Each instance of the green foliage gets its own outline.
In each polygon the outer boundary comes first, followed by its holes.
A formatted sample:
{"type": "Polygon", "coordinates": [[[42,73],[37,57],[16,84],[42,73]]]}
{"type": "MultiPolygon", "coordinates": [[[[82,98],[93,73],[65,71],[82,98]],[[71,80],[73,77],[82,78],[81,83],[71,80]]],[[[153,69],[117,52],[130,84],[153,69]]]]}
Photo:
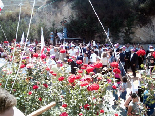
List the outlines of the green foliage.
{"type": "MultiPolygon", "coordinates": [[[[149,23],[150,23],[150,16],[155,15],[155,1],[153,0],[141,0],[137,1],[125,0],[91,0],[92,3],[98,15],[106,30],[110,29],[111,37],[115,40],[113,41],[120,39],[118,38],[123,37],[125,43],[131,42],[132,38],[131,37],[132,33],[133,35],[132,28],[137,25],[143,26],[149,23]]],[[[102,35],[103,34],[103,30],[96,17],[88,1],[89,0],[74,0],[73,3],[72,7],[76,12],[76,18],[71,16],[70,21],[68,25],[68,31],[71,36],[85,38],[88,42],[91,38],[92,40],[96,34],[102,35]]]]}

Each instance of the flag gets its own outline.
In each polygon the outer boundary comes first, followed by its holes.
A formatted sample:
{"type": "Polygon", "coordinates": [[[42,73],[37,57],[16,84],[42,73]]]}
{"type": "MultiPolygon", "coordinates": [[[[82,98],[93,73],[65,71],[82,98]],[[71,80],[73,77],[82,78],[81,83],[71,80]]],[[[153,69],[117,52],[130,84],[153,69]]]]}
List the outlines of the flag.
{"type": "Polygon", "coordinates": [[[41,55],[44,51],[45,44],[44,39],[43,32],[43,28],[41,26],[41,55]]]}
{"type": "Polygon", "coordinates": [[[24,32],[23,32],[20,44],[24,44],[25,37],[24,36],[24,32]]]}
{"type": "Polygon", "coordinates": [[[4,5],[2,1],[0,0],[0,11],[3,9],[4,5]]]}

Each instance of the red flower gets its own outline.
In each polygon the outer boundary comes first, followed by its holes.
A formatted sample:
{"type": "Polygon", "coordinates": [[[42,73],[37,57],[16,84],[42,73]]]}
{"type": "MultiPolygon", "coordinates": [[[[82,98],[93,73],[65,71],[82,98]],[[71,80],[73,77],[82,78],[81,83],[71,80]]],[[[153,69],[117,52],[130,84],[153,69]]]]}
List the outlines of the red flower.
{"type": "Polygon", "coordinates": [[[121,73],[120,69],[116,68],[114,68],[113,71],[115,73],[119,73],[120,74],[121,73]]]}
{"type": "Polygon", "coordinates": [[[68,77],[68,82],[70,83],[74,83],[75,79],[76,79],[75,75],[72,75],[68,77]]]}
{"type": "Polygon", "coordinates": [[[138,50],[137,53],[138,56],[144,56],[146,54],[145,50],[138,50]]]}
{"type": "Polygon", "coordinates": [[[20,47],[20,44],[16,44],[16,47],[20,47]]]}
{"type": "Polygon", "coordinates": [[[33,89],[38,89],[38,87],[39,86],[35,85],[34,84],[33,89]]]}
{"type": "Polygon", "coordinates": [[[0,82],[0,87],[2,85],[0,82]]]}
{"type": "Polygon", "coordinates": [[[95,63],[94,67],[95,65],[95,68],[101,68],[102,67],[102,63],[100,62],[96,62],[98,63],[95,63]]]}
{"type": "Polygon", "coordinates": [[[104,110],[100,110],[100,113],[104,113],[104,110]]]}
{"type": "Polygon", "coordinates": [[[11,50],[15,48],[11,47],[11,50]]]}
{"type": "Polygon", "coordinates": [[[81,87],[86,86],[89,84],[87,81],[82,81],[84,82],[81,82],[80,86],[83,86],[81,87]]]}
{"type": "Polygon", "coordinates": [[[86,69],[86,67],[85,66],[81,66],[81,69],[86,69]]]}
{"type": "Polygon", "coordinates": [[[72,59],[68,59],[68,62],[72,62],[72,59]]]}
{"type": "Polygon", "coordinates": [[[24,68],[25,66],[23,63],[20,67],[20,68],[24,68]]]}
{"type": "Polygon", "coordinates": [[[52,73],[53,76],[57,76],[57,74],[56,73],[52,73]]]}
{"type": "Polygon", "coordinates": [[[97,77],[97,80],[102,80],[102,77],[97,77]]]}
{"type": "Polygon", "coordinates": [[[45,59],[46,58],[46,54],[41,54],[40,58],[41,56],[41,59],[45,59]]]}
{"type": "Polygon", "coordinates": [[[80,79],[82,77],[79,73],[79,75],[77,75],[76,74],[75,79],[80,79]]]}
{"type": "Polygon", "coordinates": [[[59,77],[58,79],[59,81],[63,81],[64,79],[63,75],[62,77],[59,77]]]}
{"type": "Polygon", "coordinates": [[[115,116],[119,116],[116,112],[115,116]]]}
{"type": "Polygon", "coordinates": [[[8,41],[4,41],[4,43],[8,44],[9,42],[8,41]]]}
{"type": "Polygon", "coordinates": [[[39,56],[38,53],[34,53],[33,56],[34,57],[38,57],[39,56]]]}
{"type": "Polygon", "coordinates": [[[60,52],[61,53],[66,53],[66,50],[65,49],[61,49],[60,52]]]}
{"type": "Polygon", "coordinates": [[[155,52],[153,52],[152,56],[155,58],[155,52]]]}
{"type": "Polygon", "coordinates": [[[99,85],[95,83],[91,85],[90,88],[91,91],[96,90],[100,89],[99,88],[99,85]]]}
{"type": "Polygon", "coordinates": [[[62,107],[66,108],[67,106],[67,104],[63,104],[62,107]]]}
{"type": "Polygon", "coordinates": [[[91,91],[91,86],[88,86],[87,89],[89,91],[91,91]]]}
{"type": "Polygon", "coordinates": [[[67,116],[69,115],[65,112],[64,112],[59,115],[61,116],[67,116]]]}
{"type": "Polygon", "coordinates": [[[118,68],[118,63],[116,62],[112,62],[110,65],[111,67],[118,68]]]}
{"type": "Polygon", "coordinates": [[[77,60],[76,63],[78,64],[82,64],[82,60],[77,60]]]}
{"type": "Polygon", "coordinates": [[[89,65],[86,69],[87,73],[93,72],[94,68],[90,66],[89,65]]]}
{"type": "Polygon", "coordinates": [[[51,69],[50,71],[51,75],[53,72],[51,69]]]}
{"type": "Polygon", "coordinates": [[[116,86],[114,85],[111,87],[114,89],[116,89],[116,86]]]}
{"type": "Polygon", "coordinates": [[[50,70],[47,66],[46,70],[49,71],[50,70]]]}
{"type": "Polygon", "coordinates": [[[43,84],[45,88],[48,88],[48,85],[45,83],[43,84]]]}
{"type": "Polygon", "coordinates": [[[80,116],[84,114],[80,113],[79,113],[80,116]]]}
{"type": "Polygon", "coordinates": [[[87,64],[83,64],[83,66],[87,67],[89,65],[87,64]]]}
{"type": "Polygon", "coordinates": [[[42,100],[41,96],[39,99],[38,97],[39,101],[43,101],[42,100]]]}
{"type": "Polygon", "coordinates": [[[33,93],[30,91],[27,93],[30,95],[33,93]]]}
{"type": "Polygon", "coordinates": [[[82,70],[78,70],[78,73],[83,73],[83,71],[82,70]]]}
{"type": "Polygon", "coordinates": [[[85,104],[84,107],[84,109],[89,110],[89,106],[91,105],[85,104]]]}

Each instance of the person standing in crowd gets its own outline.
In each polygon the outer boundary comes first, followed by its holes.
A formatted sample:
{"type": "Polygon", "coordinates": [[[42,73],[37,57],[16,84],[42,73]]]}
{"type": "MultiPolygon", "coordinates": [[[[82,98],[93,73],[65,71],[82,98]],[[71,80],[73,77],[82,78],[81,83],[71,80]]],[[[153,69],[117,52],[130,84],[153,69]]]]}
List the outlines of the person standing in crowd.
{"type": "Polygon", "coordinates": [[[88,53],[84,53],[83,62],[83,64],[88,64],[89,60],[87,54],[88,53]]]}
{"type": "Polygon", "coordinates": [[[138,116],[139,115],[139,111],[138,100],[139,102],[138,95],[134,93],[130,96],[132,97],[132,101],[130,103],[128,107],[128,113],[126,113],[130,116],[138,116]]]}
{"type": "Polygon", "coordinates": [[[127,89],[127,78],[123,77],[122,79],[123,83],[121,84],[121,88],[120,92],[121,90],[120,98],[124,99],[124,103],[126,99],[127,89]]]}
{"type": "Polygon", "coordinates": [[[125,69],[126,73],[128,68],[129,70],[130,64],[130,60],[131,50],[130,52],[131,48],[129,42],[126,46],[125,53],[126,54],[125,61],[125,69]]]}
{"type": "Polygon", "coordinates": [[[76,69],[78,66],[76,62],[76,56],[72,56],[72,60],[73,59],[71,63],[71,73],[74,74],[76,73],[76,69]]]}
{"type": "Polygon", "coordinates": [[[103,68],[108,66],[109,60],[107,53],[108,52],[103,52],[102,55],[101,60],[103,67],[103,68]]]}
{"type": "Polygon", "coordinates": [[[119,55],[119,64],[122,77],[123,76],[125,76],[125,67],[124,69],[125,61],[125,49],[124,51],[125,47],[124,45],[121,49],[119,49],[120,54],[119,55]],[[122,51],[123,49],[123,53],[122,51]]]}
{"type": "Polygon", "coordinates": [[[71,57],[76,55],[76,50],[73,45],[72,47],[71,45],[71,49],[68,51],[69,55],[70,57],[71,55],[71,57]]]}
{"type": "MultiPolygon", "coordinates": [[[[142,69],[141,64],[143,64],[144,58],[144,56],[138,56],[138,66],[139,70],[142,70],[143,68],[142,69]]],[[[139,46],[139,50],[144,50],[145,51],[143,48],[143,46],[139,46]]]]}
{"type": "Polygon", "coordinates": [[[96,63],[96,61],[97,55],[95,54],[93,48],[91,51],[90,60],[91,65],[92,64],[96,63]]]}
{"type": "Polygon", "coordinates": [[[146,63],[148,70],[151,63],[151,61],[150,63],[151,59],[154,59],[154,63],[155,62],[155,58],[153,56],[154,49],[150,48],[152,49],[149,49],[149,52],[146,57],[146,63]]]}
{"type": "Polygon", "coordinates": [[[135,53],[135,49],[131,49],[130,63],[131,69],[133,73],[133,76],[136,77],[136,70],[137,58],[137,54],[135,53]]]}

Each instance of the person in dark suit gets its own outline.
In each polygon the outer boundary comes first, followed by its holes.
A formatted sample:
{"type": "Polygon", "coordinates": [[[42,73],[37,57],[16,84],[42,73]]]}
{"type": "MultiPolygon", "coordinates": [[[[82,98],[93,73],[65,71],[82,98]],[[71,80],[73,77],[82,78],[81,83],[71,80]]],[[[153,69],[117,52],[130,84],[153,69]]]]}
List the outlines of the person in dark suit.
{"type": "Polygon", "coordinates": [[[133,76],[136,77],[136,69],[137,59],[138,57],[136,53],[135,54],[135,49],[131,49],[130,62],[131,69],[133,73],[133,76]]]}
{"type": "Polygon", "coordinates": [[[73,59],[71,63],[71,73],[74,74],[76,73],[76,69],[78,66],[76,62],[76,57],[74,56],[72,56],[73,59]]]}

